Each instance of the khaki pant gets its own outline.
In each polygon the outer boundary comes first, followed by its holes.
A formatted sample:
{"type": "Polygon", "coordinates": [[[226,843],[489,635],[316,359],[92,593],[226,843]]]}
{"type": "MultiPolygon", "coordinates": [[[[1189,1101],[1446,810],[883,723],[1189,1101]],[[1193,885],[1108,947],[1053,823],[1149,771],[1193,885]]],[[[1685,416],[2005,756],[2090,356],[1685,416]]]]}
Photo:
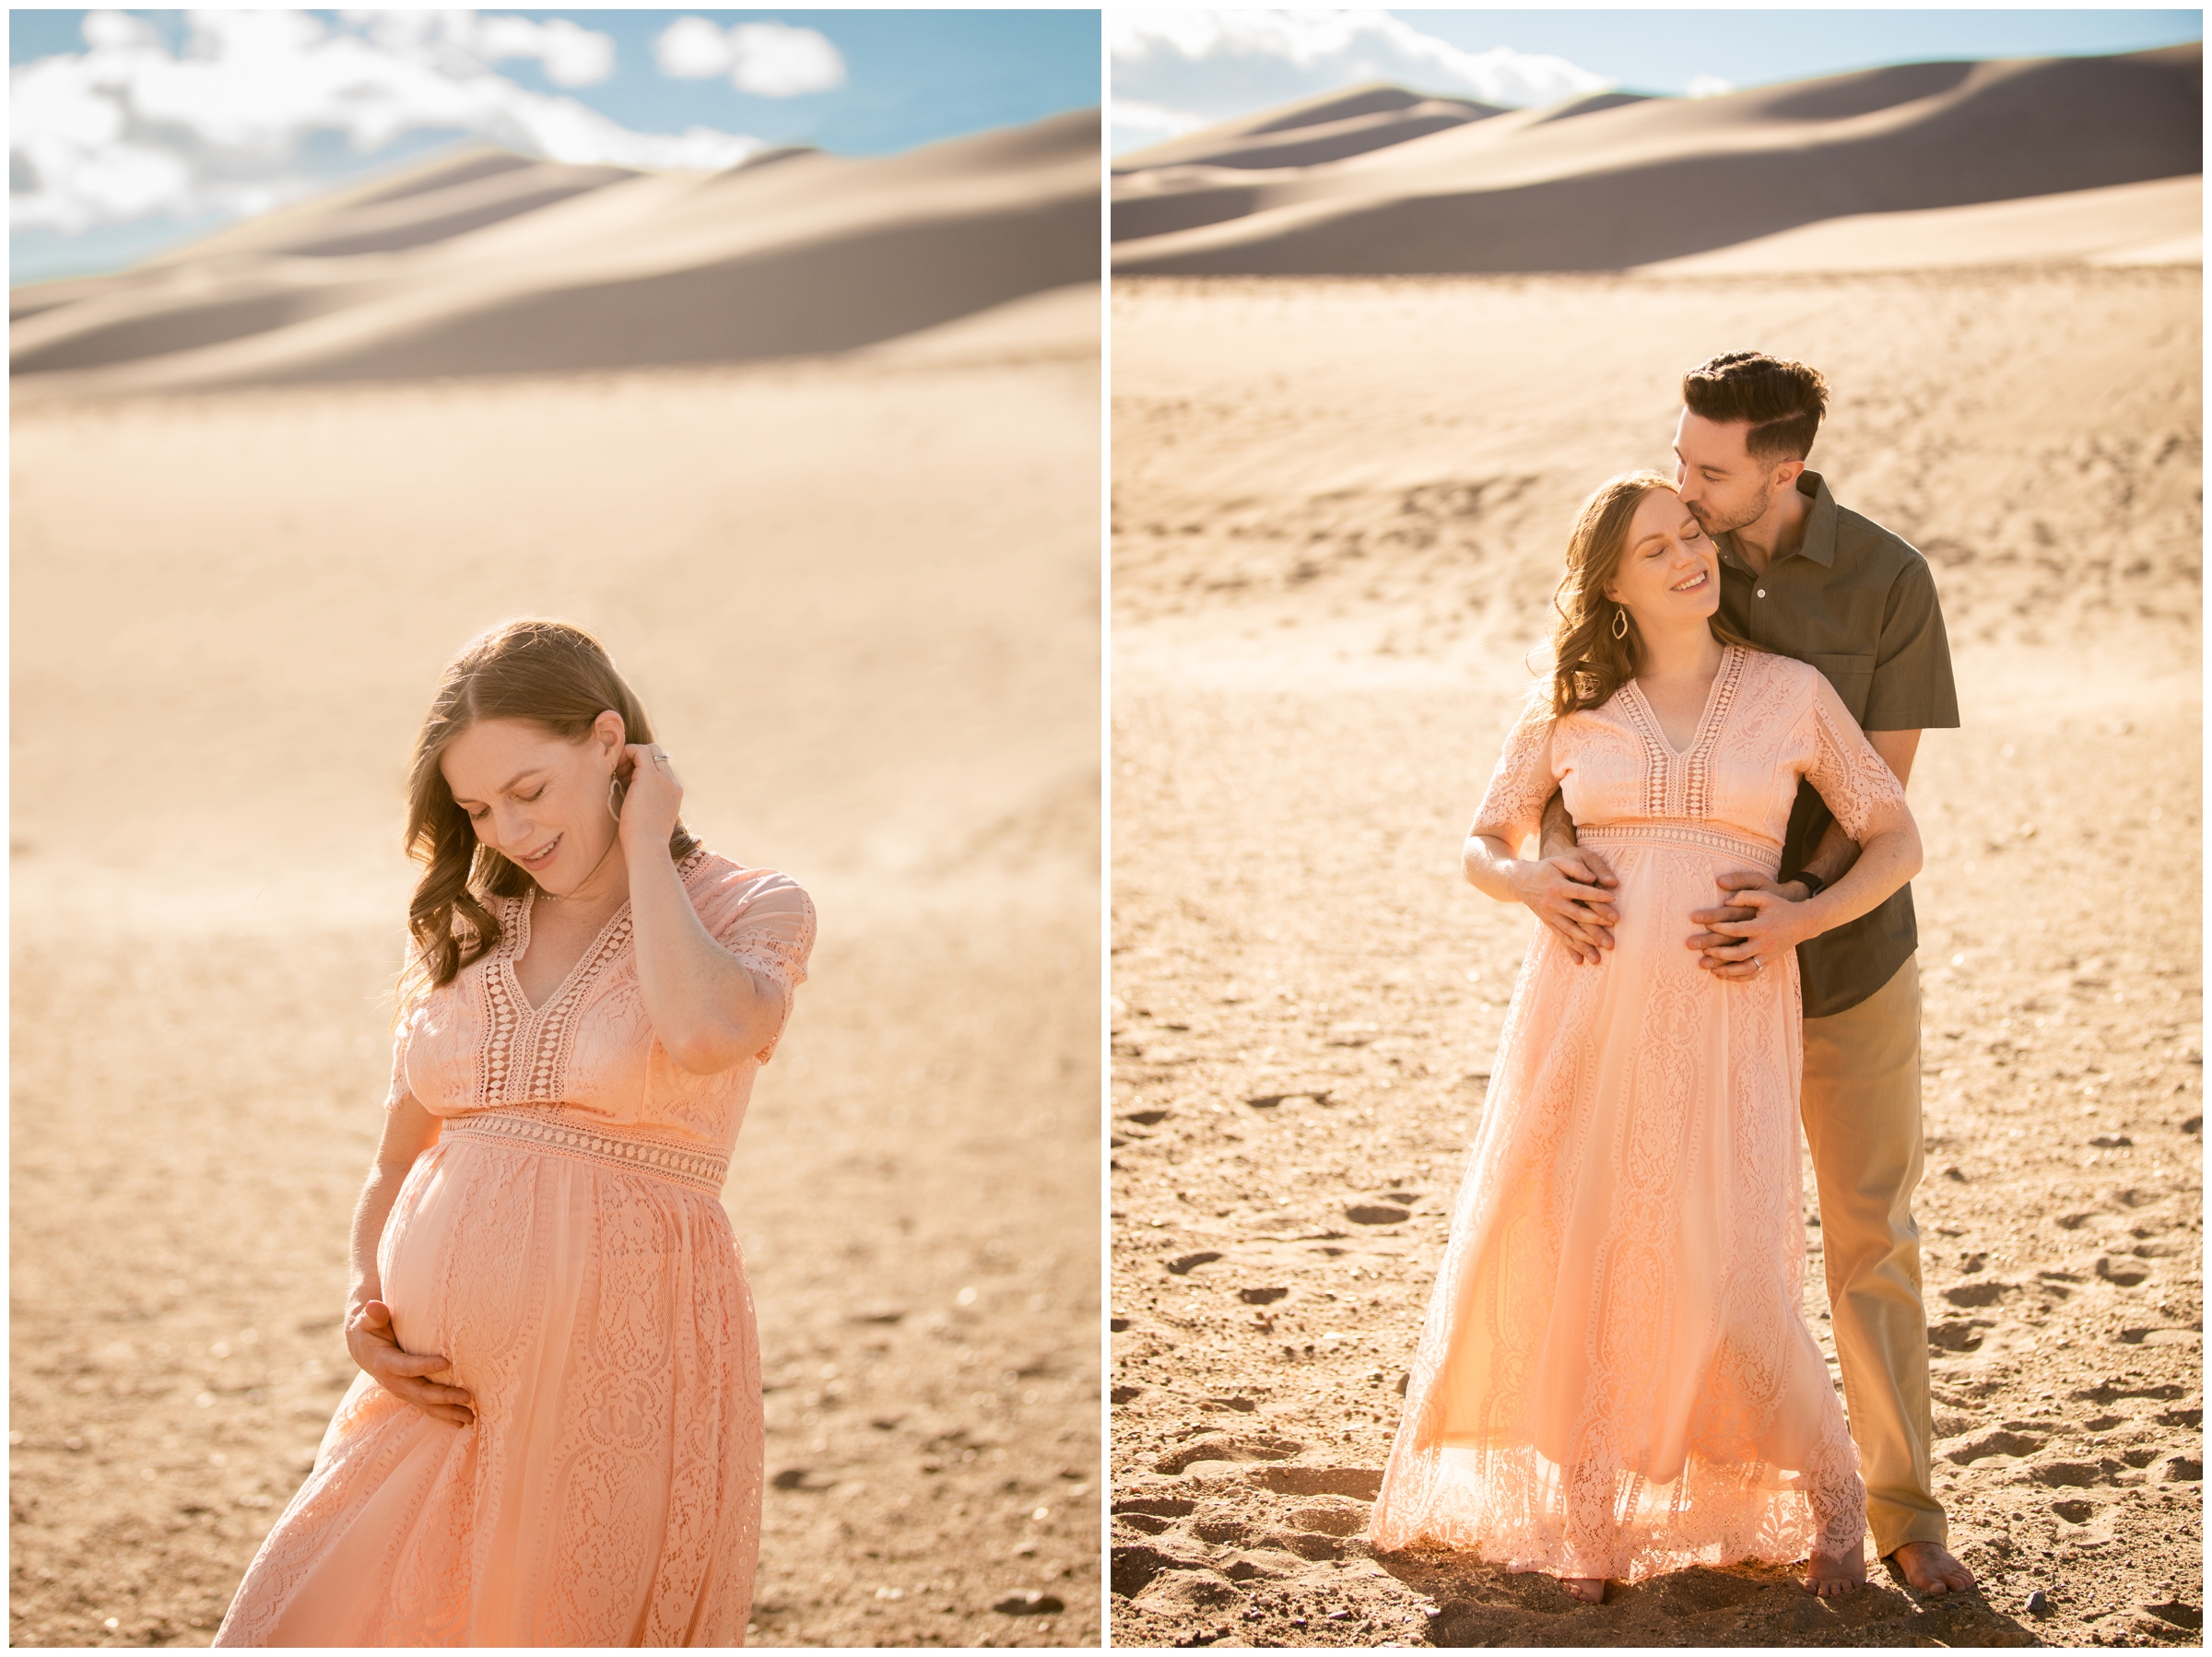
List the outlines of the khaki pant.
{"type": "Polygon", "coordinates": [[[1868,1523],[1881,1557],[1913,1540],[1947,1543],[1947,1518],[1933,1493],[1927,1325],[1923,1304],[1918,1231],[1909,1205],[1923,1171],[1919,1034],[1920,999],[1916,960],[1909,958],[1885,986],[1863,1003],[1834,1016],[1805,1019],[1802,1113],[1818,1184],[1826,1278],[1848,1416],[1868,1496],[1868,1523]]]}

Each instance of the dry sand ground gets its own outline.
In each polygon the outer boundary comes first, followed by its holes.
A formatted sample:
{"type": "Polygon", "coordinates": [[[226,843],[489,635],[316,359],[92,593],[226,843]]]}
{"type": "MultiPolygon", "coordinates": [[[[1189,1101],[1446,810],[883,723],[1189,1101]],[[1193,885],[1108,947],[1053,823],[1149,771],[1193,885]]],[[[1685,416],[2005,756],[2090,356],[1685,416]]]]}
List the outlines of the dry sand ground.
{"type": "MultiPolygon", "coordinates": [[[[2201,1639],[2200,273],[2015,268],[1941,274],[1668,282],[1633,277],[1115,283],[1112,1639],[1121,1645],[2195,1643],[2201,1639]],[[1929,847],[1921,910],[1928,1176],[1920,1191],[1942,1492],[1983,1596],[1922,1603],[1886,1577],[1846,1602],[1807,1600],[1780,1569],[1692,1569],[1580,1607],[1546,1578],[1512,1576],[1441,1551],[1376,1556],[1361,1537],[1529,922],[1463,885],[1458,845],[1515,703],[1572,503],[1606,472],[1666,458],[1680,370],[1740,345],[1805,357],[1828,371],[1837,400],[1815,457],[1843,499],[1909,535],[1934,562],[1954,642],[1965,726],[1924,739],[1911,791],[1929,847]]],[[[1807,1312],[1826,1330],[1817,1270],[1807,1312]]]]}
{"type": "Polygon", "coordinates": [[[308,388],[18,412],[14,429],[14,1000],[11,1638],[16,1644],[206,1644],[261,1535],[297,1485],[351,1369],[339,1334],[348,1211],[375,1140],[407,866],[396,847],[405,750],[441,660],[474,629],[528,610],[596,628],[637,684],[688,781],[687,816],[713,847],[796,874],[818,899],[822,937],[790,1037],[757,1090],[726,1194],[758,1300],[768,1392],[768,1494],[753,1640],[764,1644],[1096,1644],[1099,1634],[1097,288],[1077,293],[841,364],[339,390],[308,388]]]}

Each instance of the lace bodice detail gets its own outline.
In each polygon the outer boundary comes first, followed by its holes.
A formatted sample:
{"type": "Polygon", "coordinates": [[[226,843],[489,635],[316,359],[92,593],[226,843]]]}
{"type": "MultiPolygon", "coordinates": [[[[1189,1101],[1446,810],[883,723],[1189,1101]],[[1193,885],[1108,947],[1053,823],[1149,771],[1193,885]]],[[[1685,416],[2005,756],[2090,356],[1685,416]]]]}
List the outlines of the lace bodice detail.
{"type": "Polygon", "coordinates": [[[745,868],[699,847],[677,866],[695,910],[711,934],[783,998],[776,1032],[758,1053],[724,1072],[701,1076],[678,1068],[654,1037],[640,988],[629,905],[625,903],[541,1007],[531,1008],[515,976],[514,964],[528,949],[533,897],[490,899],[502,927],[501,942],[410,1008],[396,1034],[388,1110],[410,1093],[435,1116],[524,1105],[559,1105],[579,1119],[657,1134],[728,1154],[735,1143],[756,1070],[772,1055],[816,935],[813,906],[798,884],[774,871],[745,868]]]}
{"type": "Polygon", "coordinates": [[[1556,789],[1578,827],[1667,821],[1716,828],[1781,849],[1801,777],[1812,782],[1847,833],[1862,842],[1877,821],[1904,808],[1904,791],[1818,669],[1789,657],[1728,646],[1688,748],[1673,748],[1642,692],[1630,681],[1598,708],[1554,717],[1548,679],[1533,688],[1506,742],[1474,823],[1473,832],[1495,835],[1516,847],[1538,830],[1543,806],[1556,789]]]}

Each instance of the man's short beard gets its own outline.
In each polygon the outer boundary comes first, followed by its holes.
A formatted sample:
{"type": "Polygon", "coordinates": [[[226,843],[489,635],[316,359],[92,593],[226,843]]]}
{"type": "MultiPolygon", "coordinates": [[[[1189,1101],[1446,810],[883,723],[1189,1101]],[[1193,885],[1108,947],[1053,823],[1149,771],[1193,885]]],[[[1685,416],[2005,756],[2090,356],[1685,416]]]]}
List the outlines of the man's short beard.
{"type": "Polygon", "coordinates": [[[1689,509],[1708,535],[1717,535],[1733,532],[1762,519],[1769,510],[1772,493],[1771,487],[1761,486],[1747,511],[1741,516],[1731,522],[1723,523],[1711,520],[1695,505],[1689,509]]]}

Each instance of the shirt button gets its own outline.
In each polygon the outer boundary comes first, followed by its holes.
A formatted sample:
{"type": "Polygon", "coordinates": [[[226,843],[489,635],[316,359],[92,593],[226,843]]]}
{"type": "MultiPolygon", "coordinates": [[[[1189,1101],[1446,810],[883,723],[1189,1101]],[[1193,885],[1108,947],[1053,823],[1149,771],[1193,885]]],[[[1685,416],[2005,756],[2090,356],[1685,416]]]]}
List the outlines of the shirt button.
{"type": "Polygon", "coordinates": [[[1757,596],[1763,599],[1766,595],[1765,589],[1757,589],[1757,596]]]}

